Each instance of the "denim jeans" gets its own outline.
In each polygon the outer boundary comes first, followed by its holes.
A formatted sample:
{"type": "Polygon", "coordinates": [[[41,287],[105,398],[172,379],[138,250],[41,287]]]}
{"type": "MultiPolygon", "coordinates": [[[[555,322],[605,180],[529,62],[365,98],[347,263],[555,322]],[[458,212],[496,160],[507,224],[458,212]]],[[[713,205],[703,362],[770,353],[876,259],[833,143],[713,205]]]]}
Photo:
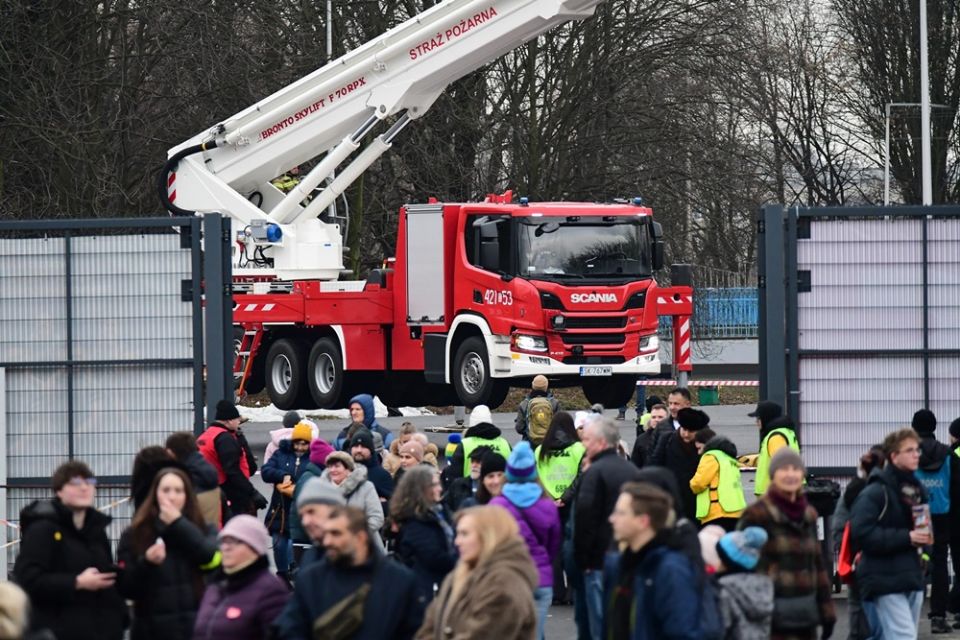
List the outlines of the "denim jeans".
{"type": "Polygon", "coordinates": [[[867,617],[870,622],[872,631],[871,640],[903,640],[916,639],[918,635],[919,620],[923,601],[923,591],[917,591],[883,595],[870,600],[864,600],[862,604],[867,617]]]}
{"type": "Polygon", "coordinates": [[[272,536],[274,559],[277,573],[289,573],[292,556],[292,541],[288,538],[274,533],[272,536]]]}
{"type": "Polygon", "coordinates": [[[537,611],[537,628],[536,637],[540,640],[544,640],[545,620],[549,609],[552,603],[553,593],[553,589],[551,586],[543,587],[541,586],[536,589],[534,593],[535,606],[537,611]]]}
{"type": "Polygon", "coordinates": [[[604,609],[603,604],[603,570],[592,570],[583,574],[584,578],[585,592],[591,638],[597,640],[603,637],[602,631],[603,629],[604,609]]]}

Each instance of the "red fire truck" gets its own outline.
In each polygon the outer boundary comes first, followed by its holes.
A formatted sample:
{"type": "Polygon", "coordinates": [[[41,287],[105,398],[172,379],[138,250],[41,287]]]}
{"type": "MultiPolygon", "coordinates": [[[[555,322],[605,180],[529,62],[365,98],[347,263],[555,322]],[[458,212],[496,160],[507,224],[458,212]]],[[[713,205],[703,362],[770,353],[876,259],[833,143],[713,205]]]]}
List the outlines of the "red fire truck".
{"type": "Polygon", "coordinates": [[[612,204],[530,202],[509,193],[488,196],[483,203],[411,203],[400,210],[395,257],[362,281],[342,280],[342,226],[348,223],[333,206],[344,190],[386,150],[406,125],[423,115],[448,83],[566,20],[588,17],[602,0],[447,0],[170,151],[159,187],[165,206],[176,215],[217,210],[231,216],[234,239],[234,322],[237,329],[236,375],[241,394],[266,389],[277,408],[341,407],[357,392],[375,392],[389,406],[432,404],[500,405],[511,386],[528,386],[533,375],[545,374],[555,386],[581,385],[589,401],[618,407],[631,397],[638,375],[659,374],[658,315],[689,316],[693,305],[690,287],[659,288],[652,276],[664,265],[661,229],[640,199],[612,204]],[[319,162],[288,193],[278,188],[272,179],[321,156],[319,162]],[[395,115],[392,125],[341,169],[373,126],[395,115]]]}

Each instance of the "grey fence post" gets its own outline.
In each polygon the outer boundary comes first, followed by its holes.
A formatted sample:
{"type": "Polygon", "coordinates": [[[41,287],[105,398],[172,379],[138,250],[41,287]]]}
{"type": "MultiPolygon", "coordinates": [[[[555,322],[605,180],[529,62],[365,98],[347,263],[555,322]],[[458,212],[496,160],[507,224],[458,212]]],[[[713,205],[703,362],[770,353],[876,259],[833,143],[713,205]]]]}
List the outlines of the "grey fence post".
{"type": "Polygon", "coordinates": [[[785,318],[784,209],[779,205],[765,205],[759,213],[757,231],[758,245],[759,341],[760,369],[760,398],[776,402],[786,407],[786,378],[785,355],[786,351],[785,318]]]}
{"type": "Polygon", "coordinates": [[[207,421],[212,420],[217,402],[223,399],[234,400],[232,372],[233,343],[232,338],[232,287],[230,221],[219,214],[206,214],[203,220],[204,251],[205,335],[204,345],[206,353],[207,391],[206,399],[207,421]]]}

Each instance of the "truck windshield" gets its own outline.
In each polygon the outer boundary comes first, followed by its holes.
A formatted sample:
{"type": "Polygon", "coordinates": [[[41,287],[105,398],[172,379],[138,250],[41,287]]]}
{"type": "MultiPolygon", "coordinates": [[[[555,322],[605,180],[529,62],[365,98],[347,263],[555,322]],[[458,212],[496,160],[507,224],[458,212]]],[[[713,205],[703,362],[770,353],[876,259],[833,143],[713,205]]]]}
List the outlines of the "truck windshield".
{"type": "Polygon", "coordinates": [[[569,222],[560,219],[526,218],[519,225],[519,276],[527,278],[558,279],[637,279],[651,276],[650,240],[646,221],[641,219],[617,218],[613,221],[602,220],[569,222]]]}

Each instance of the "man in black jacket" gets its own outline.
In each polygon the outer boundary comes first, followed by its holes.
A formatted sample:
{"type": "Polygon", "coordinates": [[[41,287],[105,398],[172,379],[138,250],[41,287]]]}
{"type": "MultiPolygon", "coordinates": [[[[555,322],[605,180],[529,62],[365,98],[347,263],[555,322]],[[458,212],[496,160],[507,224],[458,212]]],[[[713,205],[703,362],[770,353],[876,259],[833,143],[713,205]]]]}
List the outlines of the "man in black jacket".
{"type": "Polygon", "coordinates": [[[638,434],[631,456],[631,460],[639,468],[645,466],[655,450],[656,442],[659,437],[674,432],[672,420],[668,419],[669,414],[666,405],[658,403],[650,406],[649,417],[642,433],[638,434]]]}
{"type": "Polygon", "coordinates": [[[950,447],[937,441],[935,432],[937,423],[935,415],[929,409],[922,409],[913,414],[912,427],[919,435],[921,456],[916,474],[927,491],[932,518],[934,540],[931,561],[931,588],[929,616],[933,634],[949,633],[951,629],[946,619],[949,586],[948,563],[948,553],[951,530],[950,513],[951,484],[959,480],[951,475],[950,457],[952,453],[950,447]]]}
{"type": "Polygon", "coordinates": [[[880,629],[883,638],[916,638],[923,598],[924,576],[920,553],[922,547],[932,542],[929,522],[926,529],[914,527],[913,508],[926,503],[926,491],[915,475],[920,459],[920,438],[913,429],[904,429],[888,435],[882,443],[889,462],[882,470],[875,469],[869,477],[867,486],[854,503],[850,521],[852,542],[862,551],[856,574],[866,616],[880,629]]]}
{"type": "Polygon", "coordinates": [[[389,501],[394,491],[394,480],[382,466],[380,456],[376,452],[373,435],[370,431],[363,429],[356,433],[346,446],[354,460],[367,468],[367,478],[374,486],[381,503],[385,516],[389,516],[389,501]]]}
{"type": "Polygon", "coordinates": [[[414,574],[401,564],[387,560],[371,543],[367,529],[366,519],[362,511],[351,507],[336,507],[325,524],[323,543],[327,556],[304,568],[297,576],[293,596],[274,624],[277,637],[286,640],[308,640],[314,637],[313,627],[316,622],[323,624],[321,618],[330,617],[329,623],[344,628],[355,624],[354,632],[339,637],[351,637],[357,640],[412,639],[422,622],[425,604],[417,589],[414,574]],[[363,587],[370,589],[361,605],[347,608],[334,615],[336,606],[363,587]]]}
{"type": "Polygon", "coordinates": [[[583,573],[590,630],[592,638],[601,638],[604,612],[603,595],[603,569],[605,555],[613,540],[613,533],[609,519],[620,493],[622,485],[637,478],[638,470],[632,463],[619,457],[615,449],[621,436],[613,420],[597,415],[583,429],[582,440],[591,466],[582,476],[577,493],[574,515],[574,556],[578,569],[583,573]]]}
{"type": "Polygon", "coordinates": [[[20,515],[21,533],[20,551],[14,567],[14,579],[30,597],[33,610],[31,620],[33,630],[49,629],[58,640],[121,640],[126,622],[126,609],[123,599],[115,587],[116,571],[106,530],[113,518],[94,509],[96,479],[85,463],[74,460],[63,464],[53,473],[51,483],[56,496],[53,500],[38,500],[24,508],[20,515]]]}
{"type": "Polygon", "coordinates": [[[690,481],[696,473],[700,457],[696,447],[695,437],[697,432],[709,426],[709,416],[702,411],[690,408],[681,408],[676,415],[681,427],[676,432],[667,434],[658,440],[656,449],[650,459],[650,464],[666,467],[674,474],[682,502],[676,508],[678,517],[686,517],[692,521],[696,521],[696,498],[690,487],[690,481]]]}

